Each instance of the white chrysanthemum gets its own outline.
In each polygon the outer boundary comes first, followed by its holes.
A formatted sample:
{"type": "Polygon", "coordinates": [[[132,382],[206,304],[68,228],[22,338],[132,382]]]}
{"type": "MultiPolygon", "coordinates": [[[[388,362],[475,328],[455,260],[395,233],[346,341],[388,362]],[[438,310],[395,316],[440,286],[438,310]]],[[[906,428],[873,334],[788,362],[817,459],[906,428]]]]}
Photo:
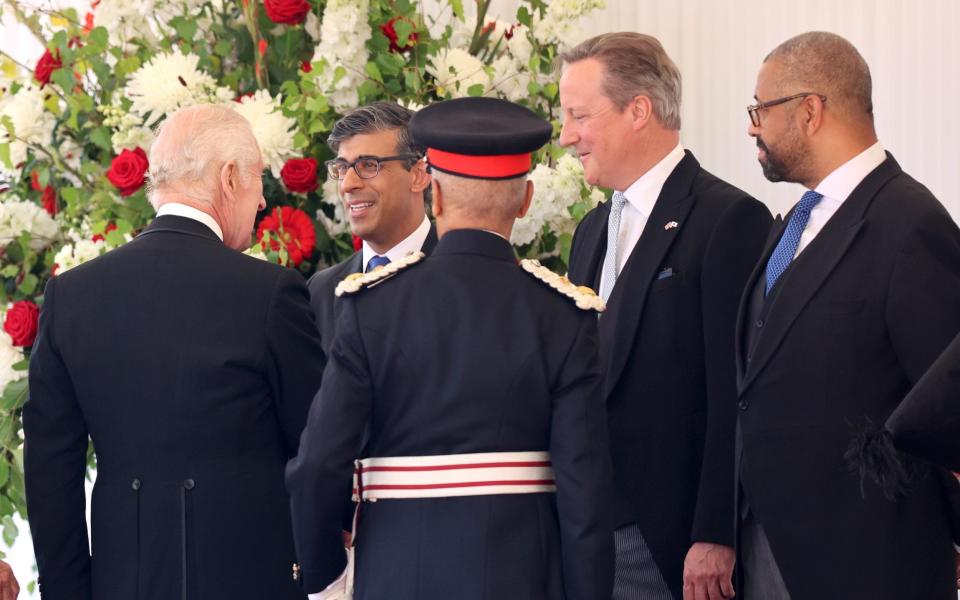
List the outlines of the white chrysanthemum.
{"type": "Polygon", "coordinates": [[[61,274],[75,267],[99,256],[108,250],[108,245],[102,240],[94,241],[87,239],[78,241],[73,244],[65,244],[55,255],[53,261],[56,266],[56,274],[61,274]]]}
{"type": "Polygon", "coordinates": [[[369,57],[365,45],[372,33],[368,22],[369,0],[330,0],[325,8],[320,30],[320,42],[315,49],[312,61],[319,71],[316,81],[321,90],[326,94],[335,110],[342,113],[358,105],[357,87],[367,78],[364,69],[369,57]]]}
{"type": "Polygon", "coordinates": [[[59,229],[57,224],[51,216],[39,206],[32,202],[21,201],[13,196],[5,196],[0,203],[0,248],[4,248],[11,242],[17,239],[25,232],[29,232],[31,236],[30,247],[36,251],[42,250],[51,244],[57,237],[59,229]]]}
{"type": "MultiPolygon", "coordinates": [[[[545,164],[538,164],[530,174],[530,179],[534,184],[534,194],[530,208],[524,218],[517,220],[511,236],[512,243],[519,245],[528,244],[536,240],[545,224],[555,234],[573,233],[575,223],[570,213],[570,207],[580,199],[583,188],[583,171],[578,159],[566,153],[558,160],[555,169],[545,164]]],[[[591,201],[598,200],[603,196],[598,190],[598,195],[591,192],[591,201]]]]}
{"type": "Polygon", "coordinates": [[[441,93],[448,92],[454,97],[465,97],[472,86],[481,85],[485,92],[491,87],[491,79],[481,61],[466,51],[458,48],[445,49],[432,58],[432,64],[427,67],[427,71],[435,78],[441,93]]]}
{"type": "Polygon", "coordinates": [[[293,145],[293,130],[296,125],[296,121],[283,115],[280,107],[282,98],[279,94],[275,99],[265,90],[259,90],[252,96],[244,96],[240,102],[232,105],[250,124],[266,164],[276,178],[280,179],[280,172],[286,160],[295,156],[293,145]]]}
{"type": "Polygon", "coordinates": [[[5,331],[0,331],[0,391],[1,393],[8,383],[21,379],[27,375],[27,371],[23,370],[14,370],[12,366],[24,360],[24,354],[22,348],[14,346],[11,338],[5,331]]]}
{"type": "MultiPolygon", "coordinates": [[[[4,94],[0,99],[0,118],[9,117],[13,127],[14,138],[10,139],[9,135],[5,128],[0,127],[0,142],[9,142],[10,160],[14,169],[26,160],[29,144],[46,147],[50,144],[55,120],[54,116],[43,108],[45,93],[33,85],[27,85],[18,90],[15,94],[4,94]]],[[[4,165],[0,165],[0,169],[6,170],[4,165]]]]}
{"type": "Polygon", "coordinates": [[[323,184],[321,189],[323,202],[334,207],[334,216],[332,219],[326,216],[323,210],[317,210],[316,216],[316,220],[320,222],[331,237],[334,237],[351,232],[350,225],[343,208],[343,204],[340,199],[338,191],[338,181],[328,178],[323,184]]]}
{"type": "Polygon", "coordinates": [[[182,107],[204,103],[223,103],[233,99],[233,94],[229,89],[218,86],[213,77],[197,68],[199,57],[191,53],[183,56],[178,49],[172,52],[157,55],[131,75],[125,89],[127,96],[132,100],[131,113],[145,119],[144,125],[151,126],[167,115],[182,107]]]}
{"type": "Polygon", "coordinates": [[[97,3],[94,9],[94,25],[106,27],[112,45],[123,47],[132,39],[141,38],[155,43],[157,39],[151,27],[149,19],[155,12],[156,2],[152,0],[106,0],[97,3]]]}
{"type": "Polygon", "coordinates": [[[510,55],[505,53],[496,59],[491,65],[493,70],[492,83],[493,89],[501,96],[511,101],[516,102],[528,101],[530,97],[528,86],[531,81],[529,71],[526,67],[510,55]]]}
{"type": "Polygon", "coordinates": [[[595,10],[606,8],[605,0],[553,0],[547,4],[546,11],[542,19],[536,11],[533,22],[532,29],[537,39],[546,44],[556,44],[562,47],[569,46],[576,42],[580,32],[578,22],[582,16],[595,10]]]}

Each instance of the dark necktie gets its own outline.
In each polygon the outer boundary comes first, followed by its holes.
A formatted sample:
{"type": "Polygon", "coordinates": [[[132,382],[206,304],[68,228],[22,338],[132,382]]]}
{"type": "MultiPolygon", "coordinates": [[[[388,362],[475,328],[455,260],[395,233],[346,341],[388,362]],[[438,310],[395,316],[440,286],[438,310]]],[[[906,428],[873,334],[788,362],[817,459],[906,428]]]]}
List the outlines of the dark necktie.
{"type": "Polygon", "coordinates": [[[377,268],[382,267],[390,263],[390,259],[385,256],[375,255],[369,261],[366,268],[366,272],[371,272],[377,268]]]}
{"type": "Polygon", "coordinates": [[[823,195],[813,191],[807,191],[797,204],[778,244],[769,259],[766,268],[766,294],[768,294],[778,279],[788,267],[795,255],[803,232],[809,220],[812,209],[823,199],[823,195]]]}

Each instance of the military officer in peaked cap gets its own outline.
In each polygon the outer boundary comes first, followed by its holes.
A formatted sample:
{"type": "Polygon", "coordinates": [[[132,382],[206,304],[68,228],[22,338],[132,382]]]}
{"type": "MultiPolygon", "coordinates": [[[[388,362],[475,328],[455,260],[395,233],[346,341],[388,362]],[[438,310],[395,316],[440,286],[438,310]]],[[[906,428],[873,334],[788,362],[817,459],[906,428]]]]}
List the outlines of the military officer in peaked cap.
{"type": "Polygon", "coordinates": [[[311,598],[332,597],[352,585],[355,599],[428,600],[607,600],[611,595],[613,568],[612,528],[605,511],[611,474],[595,341],[600,299],[532,261],[518,261],[508,241],[514,220],[526,213],[534,191],[528,179],[532,153],[550,139],[550,125],[522,106],[491,98],[467,98],[438,103],[421,110],[409,124],[416,143],[425,146],[433,176],[433,209],[440,239],[429,259],[417,253],[372,273],[351,275],[337,287],[343,302],[324,383],[310,411],[298,454],[287,470],[299,564],[294,571],[311,598]],[[348,576],[340,526],[352,481],[354,494],[362,500],[354,533],[355,575],[348,576]],[[365,428],[369,428],[367,456],[356,464],[365,428]]]}

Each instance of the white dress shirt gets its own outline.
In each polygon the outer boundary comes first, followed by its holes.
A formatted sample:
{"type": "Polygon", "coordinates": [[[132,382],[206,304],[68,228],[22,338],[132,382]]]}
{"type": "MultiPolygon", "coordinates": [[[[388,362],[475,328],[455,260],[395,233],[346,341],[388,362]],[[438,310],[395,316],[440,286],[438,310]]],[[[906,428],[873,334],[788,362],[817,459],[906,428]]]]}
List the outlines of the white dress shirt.
{"type": "Polygon", "coordinates": [[[375,256],[386,256],[391,262],[395,262],[409,254],[421,251],[421,250],[430,230],[430,223],[425,214],[422,222],[410,235],[385,253],[381,255],[375,252],[366,241],[363,242],[362,251],[362,262],[363,270],[365,273],[368,262],[375,256]]]}
{"type": "Polygon", "coordinates": [[[162,205],[157,211],[156,216],[173,215],[192,219],[200,222],[205,225],[213,231],[222,242],[224,238],[221,227],[210,215],[193,207],[183,204],[173,202],[169,202],[162,205]]]}
{"type": "MultiPolygon", "coordinates": [[[[623,193],[627,200],[622,211],[617,241],[616,265],[616,274],[620,273],[624,264],[631,254],[642,233],[648,219],[661,192],[666,180],[683,158],[685,150],[679,143],[669,154],[627,188],[623,193]]],[[[605,276],[601,274],[600,289],[603,289],[605,276]]]]}
{"type": "Polygon", "coordinates": [[[795,257],[813,240],[856,187],[875,169],[886,159],[886,154],[879,141],[839,167],[822,180],[814,191],[823,195],[821,201],[812,209],[809,220],[801,236],[795,257]]]}

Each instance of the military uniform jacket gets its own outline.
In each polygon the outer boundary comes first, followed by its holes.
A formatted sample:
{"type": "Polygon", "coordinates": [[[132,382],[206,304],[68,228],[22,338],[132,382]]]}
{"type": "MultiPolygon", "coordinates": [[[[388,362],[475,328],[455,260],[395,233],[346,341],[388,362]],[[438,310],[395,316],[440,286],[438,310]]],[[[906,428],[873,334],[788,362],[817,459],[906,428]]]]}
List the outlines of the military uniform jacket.
{"type": "MultiPolygon", "coordinates": [[[[734,438],[736,413],[736,373],[733,353],[736,313],[743,286],[763,247],[772,221],[768,210],[759,202],[704,170],[689,150],[667,179],[642,234],[620,273],[599,324],[599,343],[604,365],[604,398],[608,413],[616,490],[624,505],[619,512],[637,524],[674,597],[681,599],[683,560],[693,541],[733,545],[734,438]]],[[[570,258],[570,280],[598,289],[605,252],[609,206],[604,202],[585,217],[575,233],[570,258]]]]}
{"type": "Polygon", "coordinates": [[[133,242],[50,280],[46,288],[39,333],[30,364],[30,398],[24,408],[26,491],[42,595],[45,600],[291,600],[305,597],[289,578],[295,552],[282,469],[296,450],[309,405],[318,387],[324,365],[303,279],[298,273],[230,250],[203,223],[178,216],[160,216],[133,242]],[[84,476],[89,434],[97,455],[97,475],[92,498],[92,558],[89,553],[84,508],[84,476]]]}
{"type": "Polygon", "coordinates": [[[793,260],[763,303],[764,269],[790,218],[777,222],[744,294],[738,325],[738,413],[743,445],[738,454],[738,471],[745,500],[764,529],[792,600],[904,600],[956,600],[956,579],[948,500],[956,482],[925,467],[907,494],[888,500],[875,480],[861,478],[848,467],[848,455],[863,432],[880,427],[960,329],[960,231],[940,203],[889,156],[859,184],[808,246],[793,260]]]}
{"type": "Polygon", "coordinates": [[[341,298],[342,307],[324,384],[311,408],[298,455],[287,472],[305,591],[319,591],[340,574],[345,564],[340,526],[363,431],[369,426],[369,456],[419,456],[510,451],[550,451],[556,478],[557,494],[538,494],[382,500],[362,503],[357,540],[356,600],[546,600],[607,600],[611,594],[613,565],[612,528],[606,517],[610,468],[595,342],[596,313],[584,310],[520,268],[508,242],[493,234],[476,230],[454,230],[443,236],[430,257],[373,286],[341,298]]]}

